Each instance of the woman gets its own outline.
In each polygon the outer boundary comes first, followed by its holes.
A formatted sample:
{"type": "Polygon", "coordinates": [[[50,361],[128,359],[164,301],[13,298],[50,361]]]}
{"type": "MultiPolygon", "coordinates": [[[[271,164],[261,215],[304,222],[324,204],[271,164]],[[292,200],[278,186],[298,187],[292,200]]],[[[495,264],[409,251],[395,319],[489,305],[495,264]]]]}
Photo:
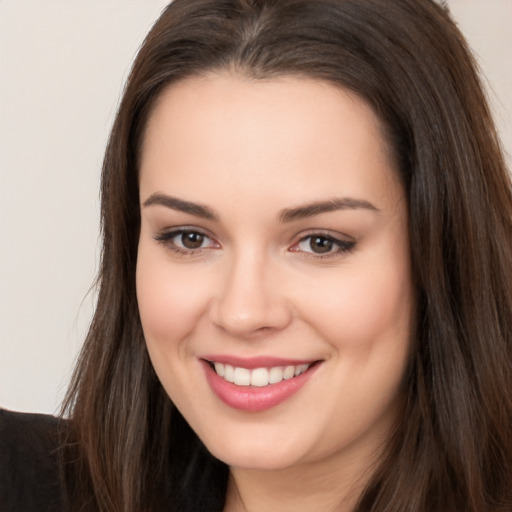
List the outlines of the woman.
{"type": "MultiPolygon", "coordinates": [[[[444,9],[429,0],[225,0],[175,0],[152,28],[133,66],[106,152],[102,189],[103,252],[97,310],[62,413],[70,418],[60,424],[63,497],[55,506],[81,510],[350,510],[485,511],[512,510],[511,255],[512,190],[475,67],[463,39],[444,9]]],[[[20,422],[12,417],[3,421],[13,431],[20,422]]]]}

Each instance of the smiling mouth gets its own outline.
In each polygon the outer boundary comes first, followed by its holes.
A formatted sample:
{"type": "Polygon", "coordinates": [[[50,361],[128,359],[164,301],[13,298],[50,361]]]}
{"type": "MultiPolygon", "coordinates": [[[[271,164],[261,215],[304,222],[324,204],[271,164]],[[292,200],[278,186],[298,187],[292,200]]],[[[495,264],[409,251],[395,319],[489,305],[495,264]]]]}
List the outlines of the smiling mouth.
{"type": "Polygon", "coordinates": [[[200,359],[205,372],[206,379],[215,395],[225,404],[235,409],[252,413],[262,412],[272,408],[289,399],[299,391],[312,377],[320,366],[323,360],[289,360],[265,356],[249,358],[243,358],[225,355],[217,356],[211,355],[200,359]]]}
{"type": "Polygon", "coordinates": [[[250,369],[213,361],[208,362],[217,375],[225,380],[238,386],[246,387],[250,386],[259,387],[264,387],[282,382],[284,380],[290,380],[306,372],[314,363],[283,366],[277,366],[266,368],[265,367],[250,369]]]}

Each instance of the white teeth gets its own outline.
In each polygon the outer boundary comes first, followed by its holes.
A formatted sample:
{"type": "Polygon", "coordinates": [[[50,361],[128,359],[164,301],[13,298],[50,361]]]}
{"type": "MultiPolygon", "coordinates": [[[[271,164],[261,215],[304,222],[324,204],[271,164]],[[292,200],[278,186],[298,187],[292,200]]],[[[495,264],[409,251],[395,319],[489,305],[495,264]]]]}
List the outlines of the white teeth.
{"type": "Polygon", "coordinates": [[[234,380],[234,370],[233,366],[227,364],[225,365],[224,366],[224,374],[223,376],[225,380],[229,382],[233,382],[234,380]]]}
{"type": "Polygon", "coordinates": [[[273,384],[281,382],[283,379],[283,371],[282,367],[274,367],[270,369],[269,374],[269,383],[273,384]]]}
{"type": "Polygon", "coordinates": [[[249,369],[238,367],[237,366],[234,370],[234,381],[233,379],[234,384],[238,385],[239,386],[246,386],[250,385],[251,381],[251,372],[249,369]]]}
{"type": "Polygon", "coordinates": [[[228,364],[213,362],[216,373],[227,381],[239,386],[247,386],[264,387],[270,384],[280,383],[283,379],[287,380],[298,376],[305,372],[310,366],[310,364],[303,364],[295,366],[290,365],[285,367],[257,368],[252,370],[241,367],[234,367],[228,364]]]}
{"type": "Polygon", "coordinates": [[[304,365],[299,365],[296,367],[295,368],[295,376],[297,376],[303,373],[308,369],[309,365],[307,364],[302,364],[304,365]]]}
{"type": "Polygon", "coordinates": [[[293,366],[287,366],[284,370],[283,374],[283,378],[286,380],[290,379],[290,378],[294,377],[295,373],[295,367],[293,366]]]}
{"type": "Polygon", "coordinates": [[[265,368],[260,368],[252,370],[251,375],[250,384],[253,386],[262,387],[268,385],[269,381],[269,371],[265,368]]]}
{"type": "Polygon", "coordinates": [[[224,377],[224,364],[216,362],[217,363],[214,363],[215,370],[216,372],[219,376],[224,377]]]}

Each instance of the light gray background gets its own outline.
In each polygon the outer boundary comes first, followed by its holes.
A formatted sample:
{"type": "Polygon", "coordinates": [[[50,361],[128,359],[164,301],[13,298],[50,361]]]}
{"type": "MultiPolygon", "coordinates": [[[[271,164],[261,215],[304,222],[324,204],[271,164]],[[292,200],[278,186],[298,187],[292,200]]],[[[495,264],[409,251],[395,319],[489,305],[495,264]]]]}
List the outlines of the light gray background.
{"type": "MultiPolygon", "coordinates": [[[[98,257],[98,189],[102,155],[122,86],[136,51],[147,31],[167,0],[32,0],[0,0],[0,406],[25,411],[56,412],[68,382],[72,366],[90,319],[95,293],[88,293],[95,276],[98,257]]],[[[508,153],[512,152],[512,0],[449,0],[448,4],[470,42],[488,79],[489,91],[502,140],[508,153]]]]}

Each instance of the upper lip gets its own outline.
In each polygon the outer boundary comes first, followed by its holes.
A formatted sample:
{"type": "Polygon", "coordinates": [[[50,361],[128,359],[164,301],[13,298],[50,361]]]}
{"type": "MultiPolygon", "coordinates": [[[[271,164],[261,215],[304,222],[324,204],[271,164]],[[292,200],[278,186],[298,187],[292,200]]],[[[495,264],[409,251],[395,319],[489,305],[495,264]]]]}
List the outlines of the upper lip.
{"type": "Polygon", "coordinates": [[[295,366],[305,364],[311,364],[318,360],[314,359],[299,359],[281,358],[273,356],[242,357],[231,355],[205,355],[200,358],[211,363],[216,362],[230,365],[234,367],[239,367],[248,369],[263,368],[269,368],[283,366],[295,366]]]}

